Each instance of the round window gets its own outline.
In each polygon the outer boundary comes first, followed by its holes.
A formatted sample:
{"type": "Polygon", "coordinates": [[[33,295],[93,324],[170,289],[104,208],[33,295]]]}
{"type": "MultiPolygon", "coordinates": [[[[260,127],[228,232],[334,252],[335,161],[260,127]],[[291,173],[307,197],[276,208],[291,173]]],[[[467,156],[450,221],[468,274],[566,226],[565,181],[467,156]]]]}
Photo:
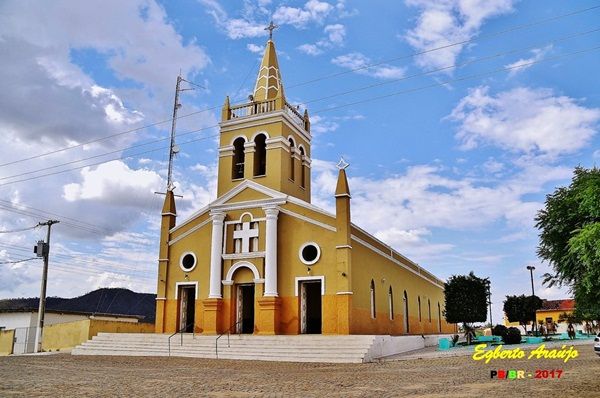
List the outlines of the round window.
{"type": "Polygon", "coordinates": [[[180,259],[180,266],[183,271],[188,272],[192,270],[196,265],[196,257],[194,253],[190,252],[183,253],[180,259]]]}
{"type": "Polygon", "coordinates": [[[321,254],[320,247],[316,243],[312,242],[308,242],[301,247],[299,251],[299,255],[300,259],[304,264],[309,265],[315,264],[319,259],[321,254]]]}

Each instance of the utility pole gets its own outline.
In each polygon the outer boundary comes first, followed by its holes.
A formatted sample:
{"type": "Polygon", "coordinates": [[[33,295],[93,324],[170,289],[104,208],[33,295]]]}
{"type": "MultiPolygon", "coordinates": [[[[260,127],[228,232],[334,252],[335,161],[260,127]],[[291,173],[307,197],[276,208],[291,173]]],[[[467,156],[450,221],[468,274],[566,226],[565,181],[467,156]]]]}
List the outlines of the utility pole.
{"type": "MultiPolygon", "coordinates": [[[[527,266],[527,268],[530,272],[531,280],[532,296],[532,300],[535,295],[534,289],[533,272],[535,269],[535,267],[533,266],[527,266]]],[[[537,322],[535,314],[535,312],[534,311],[534,316],[532,328],[534,335],[537,335],[537,322]]]]}
{"type": "Polygon", "coordinates": [[[44,324],[44,320],[46,299],[46,294],[47,278],[49,257],[51,226],[60,222],[56,220],[48,220],[47,222],[39,223],[38,226],[48,226],[46,242],[38,242],[38,245],[34,248],[34,252],[39,256],[43,257],[43,262],[44,262],[42,279],[41,284],[41,290],[39,302],[37,327],[36,332],[34,352],[36,353],[41,351],[41,344],[44,324]]]}

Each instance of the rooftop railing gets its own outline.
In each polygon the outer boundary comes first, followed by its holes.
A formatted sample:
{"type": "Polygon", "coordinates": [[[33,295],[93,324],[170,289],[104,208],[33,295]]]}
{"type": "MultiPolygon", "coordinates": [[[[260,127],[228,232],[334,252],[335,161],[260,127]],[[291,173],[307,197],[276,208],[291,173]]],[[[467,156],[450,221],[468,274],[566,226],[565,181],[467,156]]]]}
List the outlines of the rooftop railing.
{"type": "Polygon", "coordinates": [[[277,111],[283,110],[297,126],[309,132],[310,126],[307,116],[303,116],[298,110],[298,109],[285,101],[277,98],[263,101],[254,101],[247,103],[231,106],[224,115],[224,120],[230,120],[247,117],[260,114],[266,114],[277,111]]]}

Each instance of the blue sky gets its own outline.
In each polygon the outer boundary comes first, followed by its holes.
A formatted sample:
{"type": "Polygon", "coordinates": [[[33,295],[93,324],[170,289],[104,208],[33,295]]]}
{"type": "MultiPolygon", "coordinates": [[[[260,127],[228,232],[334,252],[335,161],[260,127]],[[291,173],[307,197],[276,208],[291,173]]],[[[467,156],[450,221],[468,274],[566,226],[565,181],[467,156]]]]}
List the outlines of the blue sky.
{"type": "MultiPolygon", "coordinates": [[[[420,0],[370,3],[355,1],[256,1],[232,2],[206,0],[169,2],[138,0],[129,2],[107,1],[33,3],[26,1],[4,1],[0,6],[0,51],[4,54],[0,69],[0,164],[0,179],[0,232],[28,227],[51,217],[63,221],[54,228],[48,295],[73,296],[104,286],[123,286],[141,291],[154,292],[155,284],[160,197],[152,192],[165,189],[167,149],[168,122],[138,129],[170,118],[177,73],[204,88],[182,93],[180,115],[193,114],[177,121],[181,152],[174,163],[177,191],[184,196],[177,204],[181,219],[215,198],[217,124],[226,94],[239,103],[251,92],[267,34],[263,29],[272,18],[279,26],[274,35],[288,101],[309,109],[313,128],[313,203],[331,210],[337,163],[341,155],[348,161],[354,221],[442,278],[474,270],[477,275],[491,278],[495,320],[499,320],[503,296],[530,292],[526,265],[536,265],[536,291],[544,298],[566,298],[568,291],[543,287],[539,276],[549,269],[536,258],[537,233],[533,219],[548,193],[569,182],[574,166],[590,167],[599,161],[600,86],[596,77],[600,62],[600,8],[588,1],[559,2],[420,0]],[[102,138],[133,129],[137,130],[108,139],[102,138]],[[18,181],[59,171],[63,172],[24,181],[18,181]]],[[[41,261],[10,262],[30,258],[29,248],[46,234],[42,229],[16,233],[0,233],[0,298],[38,295],[41,261]]]]}

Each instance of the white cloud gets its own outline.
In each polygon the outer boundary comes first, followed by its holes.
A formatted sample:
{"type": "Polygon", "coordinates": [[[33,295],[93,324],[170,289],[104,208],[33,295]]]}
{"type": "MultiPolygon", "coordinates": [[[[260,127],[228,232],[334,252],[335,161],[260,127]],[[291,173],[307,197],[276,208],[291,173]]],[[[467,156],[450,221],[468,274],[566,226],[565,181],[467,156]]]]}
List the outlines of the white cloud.
{"type": "Polygon", "coordinates": [[[335,24],[333,25],[328,25],[324,28],[324,32],[328,35],[328,38],[330,42],[336,45],[340,45],[344,42],[346,31],[345,26],[341,24],[335,24]]]}
{"type": "Polygon", "coordinates": [[[263,47],[260,46],[253,43],[248,43],[247,46],[246,46],[249,51],[253,53],[260,53],[263,51],[263,47]]]}
{"type": "Polygon", "coordinates": [[[316,134],[321,134],[336,131],[339,127],[339,123],[328,119],[322,116],[317,115],[313,115],[311,118],[311,133],[316,134]]]}
{"type": "Polygon", "coordinates": [[[450,118],[459,123],[457,137],[461,142],[462,148],[471,149],[483,144],[492,144],[511,151],[534,155],[546,155],[551,157],[576,151],[584,147],[596,133],[600,114],[600,108],[588,108],[579,104],[578,100],[565,96],[556,95],[551,89],[519,87],[493,95],[489,93],[489,87],[481,86],[470,90],[468,95],[461,100],[451,113],[450,118]]]}
{"type": "Polygon", "coordinates": [[[323,53],[323,51],[318,45],[314,44],[303,44],[299,46],[298,45],[298,50],[308,55],[310,55],[314,56],[319,55],[323,53]]]}
{"type": "Polygon", "coordinates": [[[332,59],[332,63],[337,65],[354,71],[357,73],[384,79],[397,79],[403,77],[405,74],[405,68],[382,64],[371,66],[372,62],[368,57],[358,52],[351,53],[339,56],[332,59]]]}
{"type": "Polygon", "coordinates": [[[5,62],[0,63],[0,84],[4,88],[0,102],[0,128],[17,139],[43,141],[48,148],[63,146],[103,136],[141,120],[145,114],[156,113],[172,96],[173,81],[167,76],[175,76],[181,68],[185,76],[193,74],[206,66],[210,61],[208,55],[194,43],[184,43],[182,38],[168,21],[165,11],[153,0],[139,0],[124,3],[113,0],[82,2],[56,1],[41,7],[33,1],[7,1],[0,4],[0,50],[5,56],[5,62]],[[140,83],[140,88],[127,90],[105,87],[97,83],[74,60],[80,52],[94,53],[106,61],[105,69],[119,79],[140,83]],[[127,101],[122,100],[125,92],[129,93],[127,101]],[[95,11],[90,20],[90,9],[95,11]]]}
{"type": "MultiPolygon", "coordinates": [[[[469,40],[478,34],[481,27],[486,20],[512,11],[513,0],[405,0],[406,5],[420,9],[416,22],[416,26],[407,32],[404,37],[408,43],[418,51],[425,51],[459,42],[469,40]]],[[[418,65],[428,70],[435,69],[455,64],[457,58],[467,43],[419,55],[415,60],[418,65]]]]}
{"type": "Polygon", "coordinates": [[[324,32],[327,36],[319,40],[314,44],[303,44],[297,47],[299,51],[309,55],[314,56],[321,54],[331,48],[343,45],[346,33],[345,26],[341,24],[337,24],[333,25],[328,25],[324,28],[324,32]]]}
{"type": "Polygon", "coordinates": [[[532,57],[526,58],[522,58],[512,63],[505,65],[505,68],[509,69],[508,73],[510,78],[511,77],[533,66],[532,62],[536,62],[542,60],[547,53],[552,50],[553,46],[551,44],[542,48],[538,48],[531,50],[532,57]]]}
{"type": "Polygon", "coordinates": [[[497,173],[503,170],[504,168],[504,164],[492,158],[489,158],[483,165],[484,170],[490,173],[497,173]]]}
{"type": "Polygon", "coordinates": [[[278,24],[290,24],[297,28],[305,28],[310,23],[314,22],[321,23],[334,8],[334,6],[326,2],[322,2],[317,0],[310,0],[306,3],[305,3],[303,8],[285,6],[281,6],[276,9],[273,15],[273,20],[278,24]]]}
{"type": "Polygon", "coordinates": [[[206,8],[208,14],[212,16],[219,27],[224,30],[227,35],[230,39],[254,38],[257,37],[266,36],[265,25],[246,18],[230,18],[218,1],[214,0],[199,0],[206,8]]]}
{"type": "Polygon", "coordinates": [[[66,201],[71,202],[82,200],[93,200],[120,206],[140,207],[139,196],[149,196],[163,185],[161,177],[156,172],[143,169],[135,170],[131,169],[124,163],[120,161],[114,161],[100,165],[94,169],[87,168],[81,169],[82,183],[71,183],[64,186],[63,196],[66,201]]]}
{"type": "MultiPolygon", "coordinates": [[[[409,245],[411,239],[424,242],[428,232],[434,228],[463,231],[484,228],[495,222],[502,222],[519,229],[533,227],[535,213],[544,205],[540,202],[528,199],[529,195],[543,193],[547,183],[568,179],[573,171],[566,167],[531,166],[504,180],[493,184],[476,182],[472,180],[445,176],[442,167],[427,165],[407,167],[405,173],[384,178],[352,177],[351,172],[349,181],[352,198],[352,210],[354,222],[368,231],[385,239],[392,239],[399,245],[409,245]]],[[[313,166],[313,202],[330,210],[337,177],[337,171],[333,162],[316,161],[313,166]]],[[[450,249],[448,245],[438,249],[450,249]]]]}

